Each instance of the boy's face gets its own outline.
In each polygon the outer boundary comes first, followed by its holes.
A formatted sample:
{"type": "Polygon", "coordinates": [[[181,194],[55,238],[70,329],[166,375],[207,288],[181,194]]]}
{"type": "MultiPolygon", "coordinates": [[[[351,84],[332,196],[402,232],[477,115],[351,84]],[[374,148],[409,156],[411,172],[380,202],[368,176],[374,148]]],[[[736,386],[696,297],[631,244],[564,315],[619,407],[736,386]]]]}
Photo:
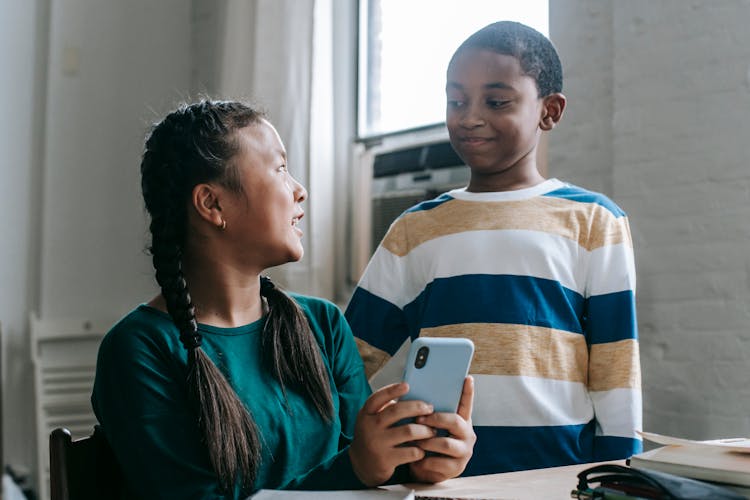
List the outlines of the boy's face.
{"type": "Polygon", "coordinates": [[[458,54],[447,70],[447,98],[446,121],[451,143],[459,155],[472,170],[472,179],[468,190],[477,191],[516,189],[536,184],[543,179],[536,169],[536,148],[547,112],[546,100],[539,97],[535,80],[522,72],[519,61],[515,57],[480,49],[466,49],[458,54]]]}

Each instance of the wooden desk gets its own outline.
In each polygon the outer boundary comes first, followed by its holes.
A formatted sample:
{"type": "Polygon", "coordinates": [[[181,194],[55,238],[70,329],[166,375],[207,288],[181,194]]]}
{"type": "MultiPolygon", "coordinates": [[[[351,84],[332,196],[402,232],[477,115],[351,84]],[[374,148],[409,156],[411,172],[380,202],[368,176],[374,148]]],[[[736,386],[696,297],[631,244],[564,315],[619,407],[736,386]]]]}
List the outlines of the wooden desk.
{"type": "MultiPolygon", "coordinates": [[[[415,490],[416,494],[430,497],[498,499],[507,500],[570,500],[570,493],[575,487],[577,483],[577,475],[580,471],[599,464],[593,463],[567,466],[479,476],[455,478],[435,485],[413,484],[388,486],[382,487],[391,490],[407,492],[411,489],[415,490]]],[[[624,465],[624,461],[603,462],[624,465]]]]}

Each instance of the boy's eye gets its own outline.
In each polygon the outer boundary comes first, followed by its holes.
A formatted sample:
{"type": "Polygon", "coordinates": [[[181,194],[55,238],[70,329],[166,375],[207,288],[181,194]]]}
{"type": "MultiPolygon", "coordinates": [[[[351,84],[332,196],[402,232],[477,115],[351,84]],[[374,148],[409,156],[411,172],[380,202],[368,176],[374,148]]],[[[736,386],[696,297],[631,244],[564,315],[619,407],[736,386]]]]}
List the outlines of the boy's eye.
{"type": "Polygon", "coordinates": [[[278,171],[283,172],[287,172],[288,170],[286,165],[282,165],[278,167],[278,171]]]}
{"type": "Polygon", "coordinates": [[[456,100],[450,100],[450,98],[447,102],[448,106],[454,108],[458,108],[464,105],[464,101],[456,100]]]}
{"type": "Polygon", "coordinates": [[[497,109],[502,107],[510,102],[510,101],[506,100],[502,100],[491,99],[487,100],[487,104],[490,108],[497,109]]]}

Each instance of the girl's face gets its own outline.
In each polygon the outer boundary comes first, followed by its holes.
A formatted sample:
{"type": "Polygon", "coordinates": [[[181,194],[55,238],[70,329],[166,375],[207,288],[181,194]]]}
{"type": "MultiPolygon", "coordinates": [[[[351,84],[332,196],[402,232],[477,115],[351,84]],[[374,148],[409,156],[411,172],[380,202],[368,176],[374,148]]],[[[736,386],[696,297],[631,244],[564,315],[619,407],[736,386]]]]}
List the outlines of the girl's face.
{"type": "Polygon", "coordinates": [[[276,130],[267,120],[262,121],[239,130],[240,151],[234,159],[239,172],[242,192],[229,194],[224,200],[222,210],[227,224],[225,230],[235,255],[240,258],[240,262],[256,264],[262,269],[301,259],[303,255],[302,232],[298,224],[304,213],[300,204],[308,196],[305,188],[292,177],[287,169],[286,151],[276,130]]]}

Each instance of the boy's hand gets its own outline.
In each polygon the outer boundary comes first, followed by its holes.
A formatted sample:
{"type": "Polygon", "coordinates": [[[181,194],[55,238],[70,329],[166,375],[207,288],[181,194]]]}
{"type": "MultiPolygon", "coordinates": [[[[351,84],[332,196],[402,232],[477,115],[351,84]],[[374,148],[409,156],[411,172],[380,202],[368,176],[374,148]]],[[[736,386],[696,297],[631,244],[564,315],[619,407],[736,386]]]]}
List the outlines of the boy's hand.
{"type": "Polygon", "coordinates": [[[455,477],[462,473],[472,455],[476,438],[471,421],[471,417],[474,393],[474,382],[472,376],[467,376],[464,382],[463,390],[457,413],[435,413],[417,418],[417,423],[422,424],[438,429],[445,429],[449,432],[449,437],[434,437],[422,440],[416,443],[422,450],[436,453],[439,455],[431,455],[410,464],[410,469],[415,481],[434,483],[455,477]]]}
{"type": "Polygon", "coordinates": [[[433,413],[432,406],[420,401],[395,401],[408,392],[408,384],[400,383],[386,386],[373,393],[367,400],[358,414],[355,426],[354,437],[349,449],[349,454],[353,469],[358,478],[367,486],[376,486],[388,480],[393,474],[397,466],[422,459],[425,454],[424,450],[412,442],[433,438],[437,432],[430,426],[417,423],[393,426],[402,419],[429,415],[433,413]]]}

